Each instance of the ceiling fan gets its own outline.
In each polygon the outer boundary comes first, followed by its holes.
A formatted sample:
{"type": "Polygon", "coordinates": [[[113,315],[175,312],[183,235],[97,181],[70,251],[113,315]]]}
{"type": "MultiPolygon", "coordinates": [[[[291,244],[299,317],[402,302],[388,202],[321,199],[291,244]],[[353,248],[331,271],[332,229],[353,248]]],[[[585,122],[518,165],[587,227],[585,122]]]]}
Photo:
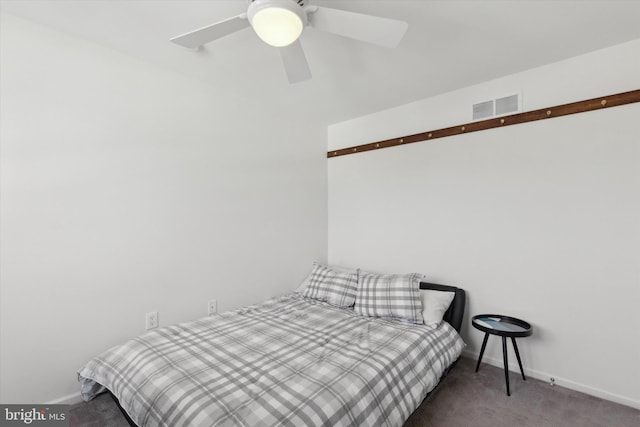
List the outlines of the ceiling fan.
{"type": "Polygon", "coordinates": [[[304,27],[308,25],[318,30],[327,32],[386,47],[396,47],[404,35],[408,27],[407,22],[307,4],[309,0],[248,0],[249,4],[247,12],[170,39],[174,43],[189,48],[197,48],[207,43],[251,26],[259,37],[268,44],[278,48],[290,83],[297,83],[311,78],[311,73],[299,39],[304,27]]]}

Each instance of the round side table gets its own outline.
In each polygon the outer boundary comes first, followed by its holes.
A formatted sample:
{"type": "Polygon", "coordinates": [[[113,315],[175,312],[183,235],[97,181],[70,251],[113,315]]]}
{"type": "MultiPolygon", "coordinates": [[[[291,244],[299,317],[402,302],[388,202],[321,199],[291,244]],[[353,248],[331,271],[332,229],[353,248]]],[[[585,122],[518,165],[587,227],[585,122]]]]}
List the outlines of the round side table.
{"type": "Polygon", "coordinates": [[[532,335],[532,328],[530,324],[523,320],[507,316],[495,314],[482,314],[472,317],[472,323],[473,327],[481,331],[485,332],[480,354],[478,359],[475,372],[477,373],[483,356],[489,335],[496,335],[502,338],[503,359],[507,394],[510,397],[510,391],[507,349],[506,338],[511,338],[523,380],[526,380],[521,360],[515,338],[520,337],[526,337],[532,335]]]}

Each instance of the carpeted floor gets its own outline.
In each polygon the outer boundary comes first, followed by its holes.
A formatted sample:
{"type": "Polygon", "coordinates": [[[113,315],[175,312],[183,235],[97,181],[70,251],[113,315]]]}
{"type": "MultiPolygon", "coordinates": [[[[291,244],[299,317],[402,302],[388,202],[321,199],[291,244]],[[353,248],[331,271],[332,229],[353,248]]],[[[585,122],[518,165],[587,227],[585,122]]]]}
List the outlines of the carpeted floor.
{"type": "MultiPolygon", "coordinates": [[[[506,396],[503,370],[486,364],[481,365],[479,372],[474,374],[475,361],[463,357],[452,372],[443,382],[440,388],[425,401],[408,420],[405,427],[560,427],[640,427],[640,411],[557,386],[553,387],[541,381],[530,379],[524,382],[518,373],[510,373],[512,396],[506,396]]],[[[82,403],[72,407],[70,413],[70,427],[124,427],[128,425],[118,408],[108,395],[102,395],[88,403],[82,403]]]]}
{"type": "Polygon", "coordinates": [[[475,373],[475,360],[462,358],[451,373],[442,383],[440,388],[421,405],[408,420],[404,427],[432,426],[443,427],[620,427],[640,427],[640,410],[621,405],[537,380],[529,378],[524,382],[519,373],[510,372],[511,396],[507,396],[503,370],[486,364],[481,365],[478,373],[475,373]]]}

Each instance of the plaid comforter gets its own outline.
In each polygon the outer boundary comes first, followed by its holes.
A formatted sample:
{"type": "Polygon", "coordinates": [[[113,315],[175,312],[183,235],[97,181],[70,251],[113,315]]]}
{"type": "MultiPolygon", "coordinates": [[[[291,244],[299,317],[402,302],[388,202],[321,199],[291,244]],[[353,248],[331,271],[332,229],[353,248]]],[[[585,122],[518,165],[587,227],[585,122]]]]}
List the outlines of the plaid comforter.
{"type": "Polygon", "coordinates": [[[140,426],[208,426],[212,425],[269,426],[400,426],[420,404],[430,390],[434,388],[445,368],[458,358],[464,346],[463,341],[451,326],[443,322],[437,329],[360,316],[349,310],[334,307],[326,303],[305,299],[299,294],[289,294],[263,303],[223,314],[153,330],[109,350],[92,360],[78,372],[83,398],[89,400],[107,388],[112,391],[133,420],[140,426]]]}

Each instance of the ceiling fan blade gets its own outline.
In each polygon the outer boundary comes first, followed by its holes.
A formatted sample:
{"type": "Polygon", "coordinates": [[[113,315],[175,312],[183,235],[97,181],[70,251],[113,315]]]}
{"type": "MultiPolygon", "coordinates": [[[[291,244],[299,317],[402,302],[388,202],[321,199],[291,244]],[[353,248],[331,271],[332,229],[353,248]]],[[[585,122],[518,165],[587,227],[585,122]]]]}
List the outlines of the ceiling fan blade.
{"type": "Polygon", "coordinates": [[[250,26],[246,14],[239,15],[187,33],[171,38],[170,41],[182,46],[189,48],[196,48],[210,42],[250,26]]]}
{"type": "Polygon", "coordinates": [[[392,19],[363,14],[342,10],[316,6],[312,6],[306,9],[309,13],[309,21],[311,26],[319,30],[390,48],[396,47],[404,36],[408,27],[406,22],[392,19]]]}
{"type": "Polygon", "coordinates": [[[297,40],[293,43],[285,47],[279,48],[280,53],[287,75],[289,83],[296,83],[311,79],[311,73],[303,50],[300,41],[297,40]]]}

